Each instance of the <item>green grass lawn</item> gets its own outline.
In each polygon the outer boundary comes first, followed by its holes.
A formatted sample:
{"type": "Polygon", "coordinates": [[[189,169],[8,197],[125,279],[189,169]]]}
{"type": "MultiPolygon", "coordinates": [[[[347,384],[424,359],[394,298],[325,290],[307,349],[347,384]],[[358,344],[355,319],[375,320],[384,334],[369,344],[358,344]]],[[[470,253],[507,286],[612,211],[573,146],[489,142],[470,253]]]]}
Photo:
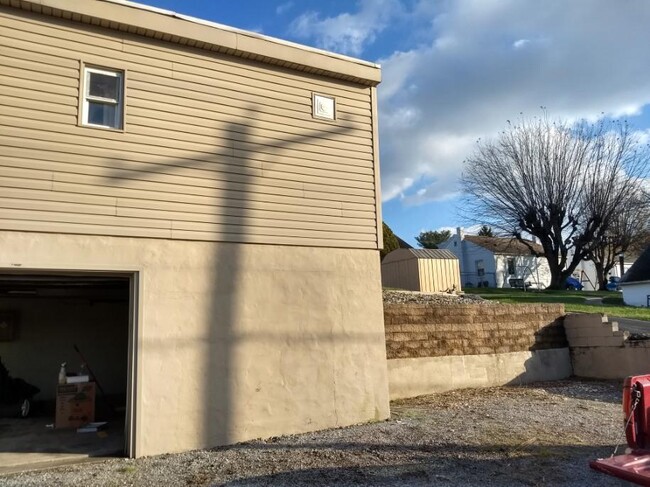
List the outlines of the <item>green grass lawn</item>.
{"type": "Polygon", "coordinates": [[[608,315],[650,321],[650,309],[627,306],[623,305],[620,293],[603,291],[572,291],[530,290],[525,292],[519,289],[499,288],[465,288],[465,292],[479,295],[485,299],[496,300],[503,303],[563,303],[567,312],[603,313],[608,315]],[[604,298],[603,304],[591,304],[586,300],[590,298],[604,298]]]}

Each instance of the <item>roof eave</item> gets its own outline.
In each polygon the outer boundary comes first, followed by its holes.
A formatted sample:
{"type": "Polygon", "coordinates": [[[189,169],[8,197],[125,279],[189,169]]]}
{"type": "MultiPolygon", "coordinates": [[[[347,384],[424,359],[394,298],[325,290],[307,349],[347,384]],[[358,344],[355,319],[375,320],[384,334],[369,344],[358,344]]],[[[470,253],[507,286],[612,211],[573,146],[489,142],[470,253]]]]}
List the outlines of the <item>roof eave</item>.
{"type": "Polygon", "coordinates": [[[631,281],[621,281],[619,284],[619,286],[633,285],[638,284],[650,284],[650,279],[645,279],[647,280],[631,281]]]}
{"type": "Polygon", "coordinates": [[[510,252],[496,251],[492,251],[495,255],[509,256],[513,256],[534,257],[541,257],[531,253],[526,253],[510,252]]]}
{"type": "Polygon", "coordinates": [[[381,82],[380,65],[250,32],[144,5],[123,0],[0,0],[0,5],[16,7],[50,16],[69,18],[86,23],[154,38],[212,51],[220,52],[300,71],[326,76],[368,86],[375,86],[381,82]]]}

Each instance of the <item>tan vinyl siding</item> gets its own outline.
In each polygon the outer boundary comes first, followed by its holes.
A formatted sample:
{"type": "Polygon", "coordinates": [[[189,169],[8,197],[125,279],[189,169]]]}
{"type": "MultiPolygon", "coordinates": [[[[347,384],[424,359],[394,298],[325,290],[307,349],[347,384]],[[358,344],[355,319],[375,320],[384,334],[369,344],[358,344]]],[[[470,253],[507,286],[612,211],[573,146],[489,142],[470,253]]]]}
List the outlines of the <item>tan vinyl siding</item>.
{"type": "Polygon", "coordinates": [[[376,129],[373,133],[372,88],[128,34],[0,7],[0,229],[69,233],[360,248],[377,248],[376,129]],[[80,63],[126,71],[125,132],[78,126],[80,63]],[[312,91],[336,96],[337,120],[333,122],[312,119],[312,91]]]}
{"type": "Polygon", "coordinates": [[[453,289],[459,291],[461,290],[459,262],[457,259],[418,259],[418,263],[420,290],[424,292],[443,292],[453,289]]]}
{"type": "Polygon", "coordinates": [[[414,291],[421,291],[418,270],[418,260],[414,258],[385,263],[381,265],[382,287],[414,291]]]}
{"type": "Polygon", "coordinates": [[[454,289],[461,291],[459,261],[448,250],[418,249],[402,249],[391,251],[382,261],[381,269],[383,286],[425,292],[443,292],[454,289]]]}

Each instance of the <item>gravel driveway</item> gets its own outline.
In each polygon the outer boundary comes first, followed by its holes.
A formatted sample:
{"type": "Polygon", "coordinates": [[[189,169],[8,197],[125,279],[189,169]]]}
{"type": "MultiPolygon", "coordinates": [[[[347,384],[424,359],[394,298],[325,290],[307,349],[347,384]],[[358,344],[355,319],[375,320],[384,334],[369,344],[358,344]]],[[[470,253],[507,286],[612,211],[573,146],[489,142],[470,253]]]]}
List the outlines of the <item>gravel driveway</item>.
{"type": "Polygon", "coordinates": [[[479,486],[516,485],[619,486],[618,480],[590,471],[587,463],[590,459],[611,454],[616,443],[623,440],[619,383],[570,380],[522,386],[457,391],[393,402],[391,419],[384,422],[245,443],[229,447],[133,460],[115,459],[49,470],[0,477],[0,486],[196,486],[213,485],[246,486],[285,485],[292,486],[333,485],[404,486],[456,485],[479,486]]]}

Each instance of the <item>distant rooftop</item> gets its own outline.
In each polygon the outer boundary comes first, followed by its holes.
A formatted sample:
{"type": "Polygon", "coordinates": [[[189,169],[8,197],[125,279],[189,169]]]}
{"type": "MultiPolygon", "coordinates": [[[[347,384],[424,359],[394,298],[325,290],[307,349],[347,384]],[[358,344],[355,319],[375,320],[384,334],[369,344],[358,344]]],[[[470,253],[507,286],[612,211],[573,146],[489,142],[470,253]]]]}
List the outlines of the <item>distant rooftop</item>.
{"type": "Polygon", "coordinates": [[[470,242],[480,246],[496,254],[515,255],[534,255],[534,253],[543,254],[544,252],[541,245],[530,240],[525,240],[525,243],[515,238],[503,237],[490,237],[469,235],[465,235],[464,239],[470,242]]]}
{"type": "Polygon", "coordinates": [[[438,249],[417,249],[411,248],[407,249],[411,254],[420,259],[458,259],[452,252],[448,250],[438,249]]]}
{"type": "Polygon", "coordinates": [[[393,251],[386,255],[382,263],[387,263],[415,259],[459,260],[450,250],[437,249],[419,249],[409,248],[407,249],[401,248],[393,251]]]}
{"type": "Polygon", "coordinates": [[[398,236],[396,234],[395,236],[398,242],[399,248],[408,249],[412,249],[413,247],[407,242],[398,236]]]}
{"type": "Polygon", "coordinates": [[[624,275],[621,280],[621,284],[639,282],[646,281],[650,281],[650,246],[648,246],[624,275]]]}

